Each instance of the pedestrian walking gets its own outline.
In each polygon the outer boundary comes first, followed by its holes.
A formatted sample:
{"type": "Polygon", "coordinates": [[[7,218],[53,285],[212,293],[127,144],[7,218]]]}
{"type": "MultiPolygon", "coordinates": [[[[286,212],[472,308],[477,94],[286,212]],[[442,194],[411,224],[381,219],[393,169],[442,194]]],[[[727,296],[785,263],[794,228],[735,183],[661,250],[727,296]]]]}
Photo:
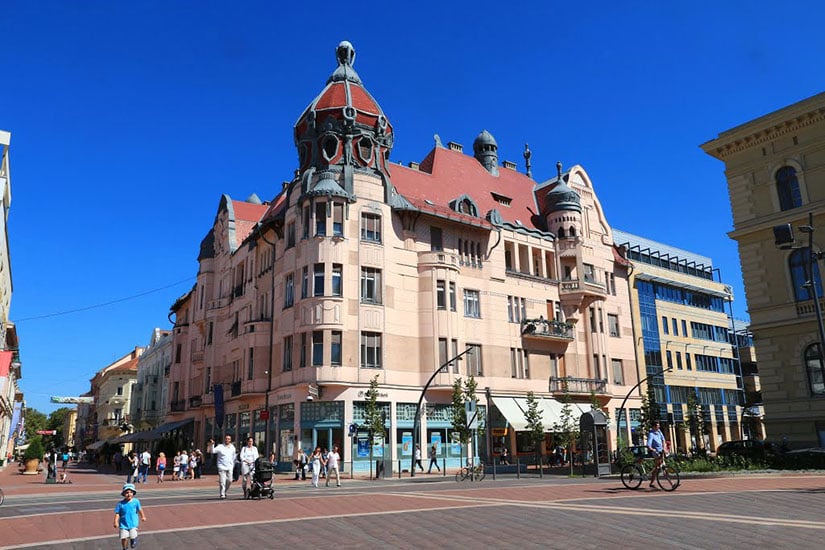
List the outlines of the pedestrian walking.
{"type": "Polygon", "coordinates": [[[172,480],[174,481],[179,479],[180,472],[181,452],[177,451],[175,456],[173,459],[173,473],[172,480]]]}
{"type": "Polygon", "coordinates": [[[188,471],[191,479],[196,479],[199,477],[197,469],[199,464],[197,455],[195,451],[190,450],[189,455],[189,466],[188,471]]]}
{"type": "Polygon", "coordinates": [[[157,483],[163,483],[164,479],[163,480],[166,467],[166,460],[165,453],[159,452],[155,467],[157,474],[157,483]]]}
{"type": "Polygon", "coordinates": [[[139,466],[138,481],[142,483],[146,483],[147,481],[148,473],[151,466],[151,455],[148,448],[141,453],[139,462],[139,466]]]}
{"type": "Polygon", "coordinates": [[[317,488],[321,469],[321,464],[323,459],[322,455],[322,451],[321,447],[317,447],[313,453],[310,458],[309,462],[312,469],[312,483],[313,487],[317,488]]]}
{"type": "Polygon", "coordinates": [[[137,481],[139,464],[139,458],[133,449],[128,454],[126,460],[127,478],[126,483],[133,483],[137,481]]]}
{"type": "Polygon", "coordinates": [[[420,471],[423,472],[424,470],[422,462],[422,455],[420,447],[420,445],[416,444],[415,449],[415,465],[420,468],[420,471]]]}
{"type": "Polygon", "coordinates": [[[326,463],[327,474],[326,477],[326,487],[329,487],[330,479],[334,474],[335,477],[337,487],[341,487],[339,467],[340,457],[338,445],[334,445],[332,451],[327,454],[326,463]]]}
{"type": "Polygon", "coordinates": [[[440,473],[440,468],[437,461],[437,448],[436,444],[433,444],[430,449],[429,454],[430,461],[427,474],[431,473],[432,467],[435,466],[440,473]]]}
{"type": "Polygon", "coordinates": [[[248,485],[251,490],[252,484],[252,475],[254,471],[254,466],[255,462],[259,457],[259,453],[257,447],[255,447],[253,438],[249,437],[246,442],[246,446],[242,447],[240,453],[242,481],[242,486],[244,498],[248,498],[248,485]]]}
{"type": "Polygon", "coordinates": [[[182,450],[180,457],[180,462],[179,466],[180,468],[179,479],[183,480],[187,479],[188,475],[189,463],[189,457],[186,450],[182,450]]]}
{"type": "Polygon", "coordinates": [[[123,498],[116,506],[114,510],[114,525],[115,529],[119,529],[119,534],[122,548],[125,549],[128,547],[135,548],[137,543],[139,520],[147,521],[139,500],[135,497],[136,493],[135,484],[128,483],[123,486],[121,494],[123,498]]]}
{"type": "Polygon", "coordinates": [[[294,463],[296,468],[294,480],[298,480],[300,475],[300,480],[306,480],[307,462],[307,456],[303,449],[299,447],[294,463]]]}
{"type": "Polygon", "coordinates": [[[212,447],[212,452],[217,455],[217,466],[221,499],[225,499],[232,482],[232,473],[236,456],[237,454],[230,435],[226,435],[223,444],[215,445],[213,439],[208,440],[212,447]]]}

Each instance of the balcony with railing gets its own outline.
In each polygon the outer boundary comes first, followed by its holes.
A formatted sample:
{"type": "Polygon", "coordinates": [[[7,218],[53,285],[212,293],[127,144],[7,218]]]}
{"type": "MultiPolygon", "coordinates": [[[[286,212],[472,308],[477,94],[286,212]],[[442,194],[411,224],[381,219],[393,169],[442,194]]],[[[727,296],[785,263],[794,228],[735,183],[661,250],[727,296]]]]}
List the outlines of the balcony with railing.
{"type": "Polygon", "coordinates": [[[578,300],[586,296],[597,298],[605,298],[607,294],[605,285],[590,277],[586,277],[583,279],[565,279],[560,282],[559,291],[562,301],[571,299],[578,300]]]}
{"type": "Polygon", "coordinates": [[[170,410],[173,412],[180,412],[185,411],[186,407],[186,400],[174,400],[176,401],[171,401],[170,406],[170,410]]]}
{"type": "Polygon", "coordinates": [[[522,321],[521,333],[523,338],[533,338],[543,340],[547,339],[561,341],[570,341],[574,339],[573,325],[568,323],[554,320],[548,320],[541,317],[537,319],[526,319],[522,321]]]}
{"type": "Polygon", "coordinates": [[[566,377],[551,377],[549,380],[549,392],[556,394],[562,394],[567,393],[575,395],[589,395],[594,394],[601,395],[606,394],[607,379],[597,379],[566,377]]]}
{"type": "Polygon", "coordinates": [[[198,395],[199,396],[193,396],[189,398],[189,408],[196,408],[201,406],[202,404],[202,396],[198,395]]]}
{"type": "Polygon", "coordinates": [[[192,363],[202,363],[204,359],[204,350],[200,350],[196,351],[192,351],[191,355],[191,359],[192,363]]]}

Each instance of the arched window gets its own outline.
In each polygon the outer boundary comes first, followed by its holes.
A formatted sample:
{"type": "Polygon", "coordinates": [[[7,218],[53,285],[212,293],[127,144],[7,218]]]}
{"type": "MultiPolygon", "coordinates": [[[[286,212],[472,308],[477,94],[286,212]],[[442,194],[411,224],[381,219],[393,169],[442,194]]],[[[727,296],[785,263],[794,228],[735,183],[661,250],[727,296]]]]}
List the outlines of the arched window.
{"type": "Polygon", "coordinates": [[[825,378],[823,375],[823,358],[821,353],[819,344],[815,343],[808,346],[805,351],[804,358],[810,390],[812,395],[816,395],[825,394],[825,378]]]}
{"type": "MultiPolygon", "coordinates": [[[[807,247],[794,250],[789,259],[789,268],[796,301],[804,301],[813,299],[813,293],[810,286],[804,286],[807,281],[806,272],[806,263],[808,260],[809,250],[807,247]]],[[[813,278],[815,282],[818,296],[823,297],[822,283],[817,261],[812,261],[813,278]]]]}
{"type": "Polygon", "coordinates": [[[558,229],[557,236],[560,238],[565,238],[565,231],[563,227],[559,227],[558,229]]]}
{"type": "Polygon", "coordinates": [[[795,169],[789,166],[784,166],[777,171],[775,177],[778,196],[781,210],[783,211],[795,208],[800,207],[802,203],[801,195],[798,181],[795,169]]]}

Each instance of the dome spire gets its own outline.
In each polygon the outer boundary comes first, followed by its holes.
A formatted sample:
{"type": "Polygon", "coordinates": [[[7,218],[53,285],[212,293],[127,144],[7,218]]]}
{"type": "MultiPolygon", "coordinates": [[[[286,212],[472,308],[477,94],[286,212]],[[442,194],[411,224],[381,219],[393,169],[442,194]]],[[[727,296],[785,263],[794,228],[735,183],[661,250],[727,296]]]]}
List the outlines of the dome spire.
{"type": "Polygon", "coordinates": [[[485,129],[477,136],[473,144],[474,156],[488,172],[495,176],[499,176],[498,163],[497,143],[492,134],[485,129]]]}
{"type": "Polygon", "coordinates": [[[336,58],[339,65],[328,80],[328,83],[333,82],[337,82],[346,80],[361,85],[362,83],[360,78],[353,68],[355,57],[355,50],[350,42],[345,40],[340,42],[336,49],[336,58]]]}

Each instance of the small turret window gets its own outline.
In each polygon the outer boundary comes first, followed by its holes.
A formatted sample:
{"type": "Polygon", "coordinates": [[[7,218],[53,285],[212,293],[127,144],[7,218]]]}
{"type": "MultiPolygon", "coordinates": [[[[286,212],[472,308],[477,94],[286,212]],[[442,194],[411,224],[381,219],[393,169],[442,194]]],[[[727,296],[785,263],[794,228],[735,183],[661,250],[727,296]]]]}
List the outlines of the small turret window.
{"type": "Polygon", "coordinates": [[[358,149],[359,155],[361,159],[365,164],[369,164],[372,159],[372,154],[373,150],[371,141],[368,137],[364,136],[359,140],[358,145],[358,149]]]}
{"type": "Polygon", "coordinates": [[[339,145],[338,139],[334,136],[326,136],[323,140],[323,153],[326,160],[329,161],[334,158],[337,154],[339,145]]]}

